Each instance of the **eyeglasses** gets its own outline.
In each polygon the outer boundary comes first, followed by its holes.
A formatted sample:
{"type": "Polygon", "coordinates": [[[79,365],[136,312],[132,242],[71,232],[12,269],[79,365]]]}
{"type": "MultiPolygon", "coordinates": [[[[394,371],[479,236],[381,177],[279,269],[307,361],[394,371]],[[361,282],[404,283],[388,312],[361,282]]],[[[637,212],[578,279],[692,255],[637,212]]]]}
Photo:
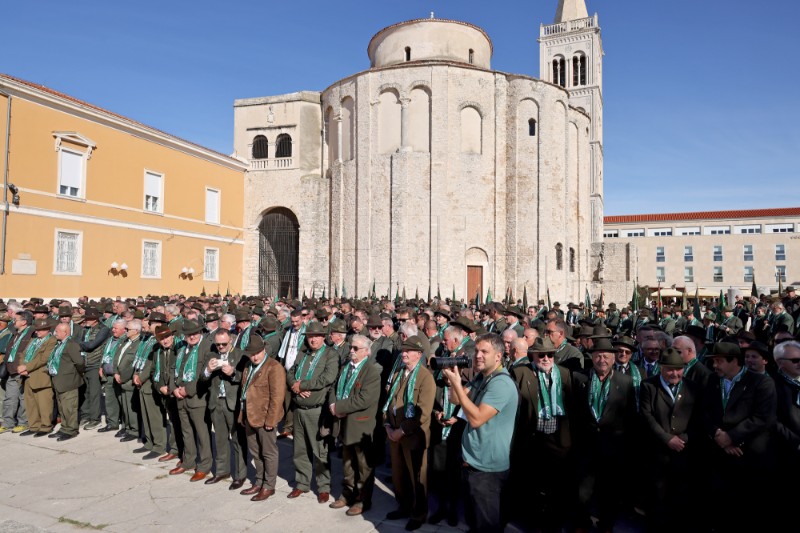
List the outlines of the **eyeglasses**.
{"type": "Polygon", "coordinates": [[[218,347],[225,347],[229,345],[229,343],[216,343],[214,344],[218,347]]]}
{"type": "Polygon", "coordinates": [[[534,355],[534,356],[541,359],[546,358],[554,359],[554,354],[550,353],[538,353],[534,355]]]}
{"type": "Polygon", "coordinates": [[[365,349],[365,347],[350,346],[350,351],[357,351],[365,349]]]}
{"type": "Polygon", "coordinates": [[[800,358],[781,358],[780,361],[785,361],[790,362],[793,364],[800,364],[800,358]]]}

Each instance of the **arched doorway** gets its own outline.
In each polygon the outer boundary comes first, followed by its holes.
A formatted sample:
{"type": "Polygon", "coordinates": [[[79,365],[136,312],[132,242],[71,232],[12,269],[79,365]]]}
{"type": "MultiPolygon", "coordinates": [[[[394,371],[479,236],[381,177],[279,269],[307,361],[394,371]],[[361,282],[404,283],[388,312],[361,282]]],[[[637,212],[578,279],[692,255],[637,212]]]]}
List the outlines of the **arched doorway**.
{"type": "Polygon", "coordinates": [[[259,294],[265,296],[286,296],[291,292],[292,296],[297,297],[298,281],[299,227],[297,219],[291,211],[285,208],[276,208],[265,214],[259,226],[259,294]]]}

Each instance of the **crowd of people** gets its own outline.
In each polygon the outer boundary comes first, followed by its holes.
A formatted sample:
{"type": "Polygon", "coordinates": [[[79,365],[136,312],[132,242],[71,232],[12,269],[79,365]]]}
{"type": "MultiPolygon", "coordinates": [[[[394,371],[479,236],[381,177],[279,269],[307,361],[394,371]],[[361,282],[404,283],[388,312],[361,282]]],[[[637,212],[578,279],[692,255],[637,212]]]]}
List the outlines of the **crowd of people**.
{"type": "Polygon", "coordinates": [[[155,296],[91,300],[0,300],[0,347],[3,405],[1,433],[66,441],[92,429],[141,446],[133,450],[149,460],[175,464],[169,474],[191,473],[190,482],[229,483],[229,488],[259,503],[275,495],[280,439],[291,439],[294,471],[290,500],[316,489],[316,501],[355,517],[371,510],[376,467],[389,463],[397,507],[385,519],[404,520],[407,531],[444,521],[455,527],[463,516],[472,532],[502,531],[509,522],[531,531],[611,531],[623,513],[634,513],[646,531],[739,531],[792,523],[790,473],[800,460],[800,302],[792,286],[783,295],[736,300],[733,307],[708,305],[699,318],[669,305],[638,310],[599,305],[522,305],[518,302],[476,304],[444,300],[359,299],[155,296]],[[331,498],[331,455],[338,452],[342,457],[343,481],[337,497],[331,498]],[[248,480],[248,464],[255,468],[255,477],[248,480]]]}

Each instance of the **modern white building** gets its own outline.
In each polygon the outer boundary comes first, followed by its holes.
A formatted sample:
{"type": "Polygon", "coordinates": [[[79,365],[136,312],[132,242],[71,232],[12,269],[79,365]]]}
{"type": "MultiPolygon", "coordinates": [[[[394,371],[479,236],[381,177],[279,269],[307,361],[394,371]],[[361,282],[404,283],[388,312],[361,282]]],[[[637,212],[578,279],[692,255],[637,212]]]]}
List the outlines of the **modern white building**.
{"type": "Polygon", "coordinates": [[[800,269],[797,265],[800,257],[800,207],[749,210],[610,216],[605,217],[604,238],[607,243],[616,242],[635,245],[638,256],[638,270],[636,274],[641,285],[669,287],[685,287],[690,291],[697,287],[719,290],[739,289],[749,294],[754,279],[760,292],[768,293],[777,289],[779,280],[784,285],[797,283],[800,278],[800,269]]]}
{"type": "Polygon", "coordinates": [[[617,275],[624,292],[631,268],[603,268],[615,251],[602,247],[603,188],[602,121],[602,48],[598,16],[588,16],[584,0],[560,0],[554,22],[540,27],[541,78],[492,70],[492,40],[482,29],[470,23],[432,18],[407,21],[379,30],[368,44],[365,70],[330,84],[325,90],[235,100],[234,154],[249,164],[245,189],[245,293],[270,295],[313,291],[365,296],[375,283],[378,294],[438,292],[467,299],[477,294],[513,292],[543,298],[548,288],[554,300],[579,300],[589,286],[604,279],[610,288],[617,275]]]}

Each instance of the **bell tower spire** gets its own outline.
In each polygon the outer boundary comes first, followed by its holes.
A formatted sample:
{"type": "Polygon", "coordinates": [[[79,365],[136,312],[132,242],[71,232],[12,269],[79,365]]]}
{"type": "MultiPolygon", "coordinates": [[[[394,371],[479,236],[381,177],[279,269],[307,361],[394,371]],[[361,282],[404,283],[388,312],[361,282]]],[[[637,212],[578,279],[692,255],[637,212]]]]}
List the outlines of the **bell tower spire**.
{"type": "Polygon", "coordinates": [[[555,17],[554,24],[574,20],[585,18],[588,18],[588,12],[586,7],[585,0],[559,0],[559,2],[555,17]]]}
{"type": "Polygon", "coordinates": [[[602,242],[603,198],[603,127],[602,66],[603,50],[598,15],[588,16],[585,0],[559,0],[554,23],[549,25],[541,24],[539,41],[540,47],[540,79],[563,87],[569,95],[569,105],[586,113],[591,119],[590,137],[591,155],[591,233],[593,242],[602,242]]]}

